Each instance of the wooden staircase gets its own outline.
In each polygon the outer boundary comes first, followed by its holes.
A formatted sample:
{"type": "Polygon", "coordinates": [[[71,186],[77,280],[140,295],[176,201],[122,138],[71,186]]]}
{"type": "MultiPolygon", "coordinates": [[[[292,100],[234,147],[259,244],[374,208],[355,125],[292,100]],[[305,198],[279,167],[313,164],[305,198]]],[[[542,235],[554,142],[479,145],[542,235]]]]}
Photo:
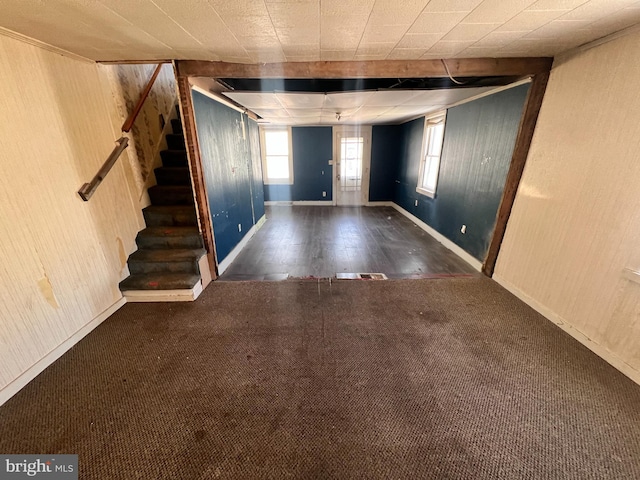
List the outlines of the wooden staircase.
{"type": "Polygon", "coordinates": [[[180,120],[173,119],[172,124],[172,134],[166,135],[168,149],[161,152],[163,166],[154,170],[158,185],[151,187],[148,191],[152,204],[143,210],[146,228],[138,233],[136,240],[138,250],[129,256],[128,263],[130,276],[118,284],[128,301],[165,301],[194,300],[202,290],[202,280],[199,266],[206,253],[198,226],[185,145],[180,120]]]}

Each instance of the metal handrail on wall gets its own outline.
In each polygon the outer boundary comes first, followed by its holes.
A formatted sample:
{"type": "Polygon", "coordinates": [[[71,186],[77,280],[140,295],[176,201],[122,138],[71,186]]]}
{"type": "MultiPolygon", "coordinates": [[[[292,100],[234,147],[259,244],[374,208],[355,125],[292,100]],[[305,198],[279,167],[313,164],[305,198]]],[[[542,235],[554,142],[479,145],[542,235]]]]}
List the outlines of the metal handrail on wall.
{"type": "MultiPolygon", "coordinates": [[[[89,200],[95,192],[97,188],[107,175],[125,149],[127,148],[129,140],[127,137],[123,136],[116,141],[116,145],[107,159],[91,181],[82,185],[78,192],[79,196],[85,201],[89,200]]],[[[163,65],[161,62],[157,66],[153,74],[142,93],[134,109],[123,124],[121,129],[123,133],[128,133],[131,129],[146,100],[151,89],[163,65]]]]}

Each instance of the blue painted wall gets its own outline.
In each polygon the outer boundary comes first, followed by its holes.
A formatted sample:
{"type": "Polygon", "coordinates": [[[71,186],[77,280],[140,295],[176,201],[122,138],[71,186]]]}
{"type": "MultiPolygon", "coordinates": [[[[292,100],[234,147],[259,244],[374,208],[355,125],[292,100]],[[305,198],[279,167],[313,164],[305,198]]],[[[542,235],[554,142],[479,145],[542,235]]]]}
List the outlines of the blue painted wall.
{"type": "Polygon", "coordinates": [[[264,185],[264,195],[266,201],[332,201],[332,167],[327,162],[333,158],[332,139],[332,127],[292,127],[292,146],[294,177],[294,183],[290,185],[264,185]],[[326,191],[326,197],[322,196],[322,191],[326,191]]]}
{"type": "Polygon", "coordinates": [[[404,129],[402,125],[383,125],[372,127],[372,140],[369,197],[369,201],[373,202],[382,201],[394,201],[395,184],[394,180],[398,178],[398,174],[401,156],[400,148],[402,144],[404,129]]]}
{"type": "Polygon", "coordinates": [[[496,216],[509,166],[524,103],[529,85],[523,85],[449,109],[447,115],[440,171],[436,197],[432,199],[416,192],[424,126],[424,118],[403,124],[398,149],[400,157],[393,201],[457,244],[480,261],[484,260],[494,228],[496,216]],[[466,224],[466,234],[461,233],[461,226],[466,224]]]}
{"type": "Polygon", "coordinates": [[[261,177],[260,161],[256,167],[252,147],[256,140],[251,140],[258,126],[251,125],[246,116],[197,92],[192,93],[199,141],[213,225],[216,250],[218,262],[222,262],[229,253],[242,239],[260,217],[258,212],[263,212],[264,206],[260,199],[263,198],[262,183],[254,180],[261,177]],[[241,232],[237,226],[241,224],[241,232]]]}

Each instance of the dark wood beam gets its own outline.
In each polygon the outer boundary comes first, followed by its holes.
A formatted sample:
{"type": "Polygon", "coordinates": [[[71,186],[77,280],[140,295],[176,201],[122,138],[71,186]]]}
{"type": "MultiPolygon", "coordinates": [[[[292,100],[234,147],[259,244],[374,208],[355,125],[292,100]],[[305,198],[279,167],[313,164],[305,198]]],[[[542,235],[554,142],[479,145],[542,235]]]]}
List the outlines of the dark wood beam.
{"type": "MultiPolygon", "coordinates": [[[[443,60],[390,60],[368,61],[329,61],[252,64],[182,60],[176,61],[178,76],[188,76],[220,78],[258,78],[323,79],[358,78],[423,78],[448,76],[443,60]]],[[[523,58],[481,58],[445,59],[446,66],[453,77],[514,76],[534,75],[547,72],[551,69],[553,59],[546,57],[523,58]]]]}
{"type": "Polygon", "coordinates": [[[191,93],[191,87],[187,78],[177,76],[177,82],[181,116],[185,141],[189,162],[200,227],[207,253],[207,257],[213,281],[218,277],[213,227],[209,206],[208,196],[206,187],[195,122],[195,117],[191,93]]]}
{"type": "Polygon", "coordinates": [[[482,270],[490,278],[493,274],[510,215],[529,151],[533,135],[549,77],[549,72],[534,75],[525,103],[519,126],[511,162],[496,219],[496,224],[493,235],[482,270]]]}

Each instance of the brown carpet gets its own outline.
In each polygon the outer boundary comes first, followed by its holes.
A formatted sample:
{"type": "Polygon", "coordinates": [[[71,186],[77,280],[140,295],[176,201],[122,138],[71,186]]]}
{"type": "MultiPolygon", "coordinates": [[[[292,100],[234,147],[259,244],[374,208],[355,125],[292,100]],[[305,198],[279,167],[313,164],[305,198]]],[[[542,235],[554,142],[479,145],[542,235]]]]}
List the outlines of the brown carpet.
{"type": "Polygon", "coordinates": [[[212,284],[198,301],[190,304],[127,304],[0,409],[0,453],[79,453],[81,479],[251,479],[255,478],[346,479],[454,479],[635,479],[640,478],[640,388],[487,278],[435,280],[354,281],[300,281],[212,284]]]}

